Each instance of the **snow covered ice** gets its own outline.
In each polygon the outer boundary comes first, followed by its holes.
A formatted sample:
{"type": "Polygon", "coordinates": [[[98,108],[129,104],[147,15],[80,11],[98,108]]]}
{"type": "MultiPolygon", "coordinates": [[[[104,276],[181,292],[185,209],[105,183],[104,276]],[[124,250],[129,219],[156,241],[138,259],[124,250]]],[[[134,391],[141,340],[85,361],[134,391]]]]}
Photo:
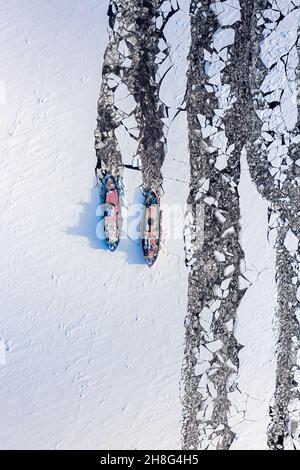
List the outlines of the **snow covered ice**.
{"type": "Polygon", "coordinates": [[[136,0],[8,0],[1,1],[0,112],[1,192],[0,207],[0,351],[1,399],[0,449],[300,449],[300,355],[300,270],[299,57],[300,0],[202,0],[151,0],[143,9],[136,0]],[[124,188],[121,199],[123,222],[119,248],[112,254],[105,245],[94,173],[95,165],[113,175],[123,174],[124,188]],[[140,187],[159,193],[162,213],[161,246],[157,261],[150,269],[143,258],[139,224],[144,197],[140,187]]]}

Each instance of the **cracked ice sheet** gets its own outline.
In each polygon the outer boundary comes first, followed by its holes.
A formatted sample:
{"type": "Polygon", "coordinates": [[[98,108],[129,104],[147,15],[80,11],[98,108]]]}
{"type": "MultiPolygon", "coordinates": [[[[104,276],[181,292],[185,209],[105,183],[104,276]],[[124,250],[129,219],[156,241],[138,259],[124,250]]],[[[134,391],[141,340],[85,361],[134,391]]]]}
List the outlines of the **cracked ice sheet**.
{"type": "MultiPolygon", "coordinates": [[[[267,114],[271,117],[273,105],[268,106],[265,102],[272,102],[265,95],[260,102],[258,98],[259,93],[253,92],[255,107],[261,109],[266,108],[266,113],[261,122],[253,116],[254,122],[266,131],[272,120],[273,134],[263,133],[263,137],[268,143],[262,142],[261,148],[254,145],[250,146],[248,159],[251,166],[251,175],[259,189],[270,202],[270,227],[278,228],[277,234],[275,228],[271,233],[276,247],[277,261],[276,272],[278,295],[278,304],[275,312],[276,338],[276,356],[277,362],[275,391],[270,410],[270,421],[267,432],[267,437],[269,448],[274,450],[289,449],[292,443],[290,439],[291,434],[295,440],[293,444],[298,445],[295,425],[298,425],[299,419],[291,414],[290,406],[299,381],[295,379],[294,368],[297,358],[297,350],[299,346],[299,324],[296,317],[296,309],[298,305],[297,292],[297,278],[298,262],[295,257],[296,239],[288,229],[293,229],[299,240],[298,220],[299,190],[298,170],[293,161],[299,152],[299,147],[290,146],[291,136],[298,138],[298,126],[294,129],[295,120],[291,120],[289,127],[285,126],[279,110],[274,102],[277,120],[272,117],[269,122],[267,114]],[[267,158],[275,167],[267,167],[261,172],[255,170],[256,165],[266,164],[267,158]]],[[[270,91],[275,90],[274,97],[280,98],[278,82],[281,82],[281,87],[287,89],[294,85],[295,77],[300,71],[295,69],[298,63],[295,45],[291,49],[288,60],[280,55],[286,51],[286,45],[282,42],[283,30],[281,23],[289,24],[282,15],[279,22],[273,35],[278,38],[278,43],[282,49],[274,44],[273,58],[279,60],[269,72],[264,67],[259,74],[253,76],[259,88],[261,79],[267,75],[266,81],[269,81],[270,91]],[[283,62],[287,63],[287,73],[288,83],[282,66],[283,62]],[[273,74],[277,68],[277,80],[273,74]]],[[[292,2],[287,10],[282,2],[281,9],[289,15],[289,22],[293,17],[297,23],[299,17],[296,11],[294,16],[288,13],[290,7],[294,8],[292,2]]],[[[285,37],[288,41],[291,33],[296,40],[295,29],[296,25],[290,24],[292,31],[286,30],[285,37]]],[[[268,25],[262,22],[262,29],[265,36],[269,36],[268,25]]],[[[287,109],[296,111],[296,98],[287,109]]],[[[268,2],[276,9],[278,3],[274,0],[268,2]]],[[[261,56],[266,63],[264,55],[266,51],[264,47],[261,56]]]]}
{"type": "MultiPolygon", "coordinates": [[[[190,37],[189,0],[183,0],[179,1],[180,10],[170,18],[164,30],[164,34],[169,48],[172,67],[165,76],[160,88],[160,100],[169,107],[169,118],[165,120],[166,125],[164,130],[168,137],[166,155],[162,169],[164,180],[163,185],[165,193],[161,201],[163,213],[162,249],[170,259],[177,257],[176,253],[184,252],[183,231],[185,207],[189,189],[188,183],[189,177],[188,129],[186,111],[180,111],[174,119],[173,118],[178,108],[186,106],[183,102],[186,85],[186,77],[188,66],[187,58],[190,46],[190,37]],[[173,247],[169,242],[168,237],[173,238],[173,247]],[[176,226],[172,226],[173,220],[177,220],[176,226]],[[175,218],[169,217],[173,213],[175,218]]],[[[183,285],[179,286],[183,301],[187,305],[188,271],[186,270],[183,285]]]]}
{"type": "MultiPolygon", "coordinates": [[[[179,108],[185,108],[184,98],[186,87],[186,77],[188,66],[188,56],[190,44],[190,28],[189,5],[189,0],[182,0],[179,2],[180,10],[173,15],[168,21],[164,29],[164,33],[170,52],[169,56],[171,68],[164,77],[160,87],[160,91],[159,95],[160,99],[169,109],[169,117],[165,119],[166,126],[165,131],[168,137],[167,143],[168,147],[167,151],[173,158],[173,165],[177,165],[174,169],[174,174],[165,174],[178,179],[182,179],[188,183],[189,173],[188,144],[188,128],[187,124],[186,111],[180,111],[174,119],[174,117],[179,108]],[[172,148],[173,139],[178,140],[177,147],[172,148]],[[184,166],[184,175],[181,175],[184,166]],[[180,139],[177,138],[180,134],[180,139]]],[[[159,68],[158,73],[158,79],[161,78],[161,72],[159,68]]],[[[188,184],[186,184],[186,195],[188,192],[188,184]]],[[[162,169],[166,172],[166,167],[162,169]]]]}
{"type": "Polygon", "coordinates": [[[221,26],[232,25],[241,19],[240,13],[240,9],[239,0],[226,0],[224,1],[217,1],[213,3],[211,8],[218,17],[218,20],[221,26]]]}
{"type": "MultiPolygon", "coordinates": [[[[172,66],[162,81],[160,89],[160,100],[169,107],[169,117],[165,119],[166,126],[164,130],[167,135],[167,151],[162,170],[164,181],[163,185],[165,193],[162,202],[163,218],[164,222],[163,231],[163,248],[172,258],[175,253],[171,248],[166,238],[170,236],[175,238],[174,242],[180,251],[185,249],[182,239],[185,209],[185,203],[188,195],[189,167],[188,132],[186,111],[181,111],[174,117],[178,109],[186,106],[183,102],[186,85],[186,75],[188,67],[187,57],[190,45],[190,35],[189,0],[180,0],[180,10],[171,17],[165,27],[164,33],[170,52],[170,62],[172,66]],[[171,213],[178,214],[178,224],[173,227],[171,213]],[[176,190],[171,198],[171,188],[176,190]]],[[[181,288],[187,304],[188,271],[186,271],[185,288],[181,288]]]]}
{"type": "Polygon", "coordinates": [[[289,52],[297,41],[298,33],[298,27],[300,14],[300,10],[293,10],[281,21],[276,29],[270,33],[262,43],[261,48],[261,57],[264,64],[269,68],[278,61],[278,57],[283,56],[289,52]]]}
{"type": "Polygon", "coordinates": [[[243,153],[241,160],[241,177],[239,188],[241,211],[241,242],[245,255],[246,270],[245,276],[251,280],[251,284],[245,294],[238,309],[236,328],[236,335],[238,342],[245,346],[239,353],[240,363],[239,375],[237,382],[242,394],[236,394],[237,401],[231,401],[240,410],[246,409],[245,420],[231,428],[236,434],[236,439],[233,443],[232,450],[267,449],[266,430],[269,423],[269,407],[274,391],[274,381],[276,364],[274,349],[276,341],[273,329],[274,311],[276,306],[275,263],[275,253],[267,239],[268,228],[267,215],[268,203],[262,199],[250,177],[247,162],[243,153]]]}
{"type": "MultiPolygon", "coordinates": [[[[182,105],[184,99],[186,79],[185,75],[187,70],[188,65],[187,58],[189,50],[190,37],[189,0],[182,0],[179,2],[180,10],[173,15],[168,21],[164,29],[165,38],[170,49],[169,61],[168,65],[170,69],[161,83],[160,92],[160,98],[167,106],[173,108],[173,112],[182,105]],[[177,93],[173,93],[175,89],[177,93]]],[[[158,79],[162,77],[163,70],[159,69],[158,72],[158,79]]],[[[170,117],[172,118],[172,112],[170,117]]]]}

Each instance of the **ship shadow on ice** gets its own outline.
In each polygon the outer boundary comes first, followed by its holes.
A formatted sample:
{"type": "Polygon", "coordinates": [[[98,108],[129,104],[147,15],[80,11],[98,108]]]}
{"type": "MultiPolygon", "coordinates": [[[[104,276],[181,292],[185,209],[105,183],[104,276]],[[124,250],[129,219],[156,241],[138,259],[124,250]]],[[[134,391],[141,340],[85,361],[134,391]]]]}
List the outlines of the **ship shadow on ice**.
{"type": "Polygon", "coordinates": [[[78,222],[75,226],[67,227],[66,232],[68,235],[86,238],[89,242],[91,248],[97,250],[108,250],[104,237],[103,225],[101,222],[101,217],[97,214],[99,206],[99,194],[97,188],[92,188],[90,191],[90,199],[86,202],[81,202],[77,204],[82,210],[78,210],[79,214],[78,222]]]}
{"type": "Polygon", "coordinates": [[[126,256],[126,262],[131,265],[144,265],[145,261],[143,257],[141,244],[139,242],[133,241],[123,236],[118,247],[115,253],[116,256],[118,256],[118,253],[124,253],[126,256]]]}
{"type": "MultiPolygon", "coordinates": [[[[66,228],[67,235],[82,237],[88,240],[90,247],[95,250],[104,250],[109,252],[104,235],[104,229],[102,219],[99,213],[99,195],[97,187],[90,190],[90,197],[88,202],[78,202],[78,221],[76,225],[66,228]]],[[[145,264],[142,251],[141,243],[139,235],[140,221],[139,204],[141,201],[140,190],[134,190],[133,203],[138,205],[131,211],[124,210],[122,228],[122,232],[119,245],[115,251],[110,255],[116,257],[125,254],[127,263],[133,265],[140,265],[145,264]]]]}

